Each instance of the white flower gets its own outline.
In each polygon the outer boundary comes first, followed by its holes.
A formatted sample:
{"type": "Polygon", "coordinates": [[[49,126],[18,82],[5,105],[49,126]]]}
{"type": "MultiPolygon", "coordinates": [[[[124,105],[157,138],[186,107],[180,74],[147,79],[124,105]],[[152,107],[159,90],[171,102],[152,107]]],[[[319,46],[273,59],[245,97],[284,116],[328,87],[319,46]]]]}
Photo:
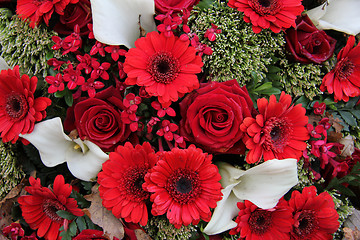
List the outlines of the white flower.
{"type": "Polygon", "coordinates": [[[1,56],[0,59],[0,72],[2,70],[6,70],[10,68],[6,62],[1,56]]]}
{"type": "Polygon", "coordinates": [[[28,134],[19,135],[33,144],[39,151],[41,159],[45,166],[49,167],[53,167],[62,163],[67,162],[67,165],[71,173],[78,178],[85,181],[90,181],[95,179],[102,166],[102,163],[110,158],[95,144],[87,140],[83,141],[79,139],[72,139],[63,132],[63,128],[60,117],[58,117],[35,124],[34,131],[28,134]]]}
{"type": "Polygon", "coordinates": [[[324,4],[316,8],[309,10],[307,13],[310,18],[317,28],[326,30],[327,29],[331,29],[342,32],[352,35],[357,35],[360,31],[360,13],[359,15],[360,7],[360,0],[328,0],[324,4]]]}
{"type": "Polygon", "coordinates": [[[204,229],[205,234],[212,235],[224,232],[237,226],[236,222],[231,220],[238,214],[237,202],[245,200],[249,200],[260,208],[267,209],[275,207],[279,199],[295,185],[298,183],[297,174],[297,159],[285,159],[281,160],[273,159],[265,162],[246,171],[238,169],[227,163],[221,162],[218,165],[220,174],[222,178],[220,182],[224,189],[222,190],[223,198],[218,202],[210,221],[204,229]]]}
{"type": "Polygon", "coordinates": [[[134,47],[134,43],[140,36],[140,26],[148,32],[157,30],[154,20],[154,10],[155,12],[154,0],[91,0],[91,4],[93,23],[93,30],[95,38],[100,42],[110,45],[124,45],[129,48],[134,47]]]}

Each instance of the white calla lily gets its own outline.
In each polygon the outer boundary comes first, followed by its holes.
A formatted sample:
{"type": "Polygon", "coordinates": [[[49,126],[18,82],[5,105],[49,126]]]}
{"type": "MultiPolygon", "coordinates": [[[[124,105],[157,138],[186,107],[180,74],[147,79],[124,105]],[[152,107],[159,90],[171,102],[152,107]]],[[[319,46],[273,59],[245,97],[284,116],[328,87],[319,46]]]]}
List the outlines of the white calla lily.
{"type": "Polygon", "coordinates": [[[2,70],[6,70],[10,68],[6,62],[1,56],[0,59],[0,72],[2,70]]]}
{"type": "Polygon", "coordinates": [[[328,0],[324,4],[311,10],[307,11],[307,14],[317,28],[325,30],[330,29],[346,33],[352,35],[357,35],[360,31],[360,16],[359,12],[360,8],[360,0],[328,0]]]}
{"type": "Polygon", "coordinates": [[[238,225],[232,220],[238,213],[237,202],[245,200],[248,200],[252,202],[260,208],[267,209],[275,207],[279,199],[295,185],[298,183],[297,172],[297,159],[285,159],[281,160],[273,159],[265,162],[246,171],[238,169],[227,163],[222,162],[218,164],[219,171],[222,178],[220,182],[224,188],[222,191],[224,197],[217,204],[210,221],[205,228],[203,232],[209,235],[212,235],[220,233],[236,227],[238,225]]]}
{"type": "Polygon", "coordinates": [[[71,173],[78,178],[85,181],[90,181],[94,180],[101,169],[103,163],[109,158],[107,154],[102,151],[98,146],[91,142],[86,140],[76,139],[73,140],[63,132],[62,120],[58,117],[35,124],[33,132],[19,135],[30,142],[38,149],[41,159],[45,166],[52,167],[67,162],[67,165],[71,173]]]}
{"type": "Polygon", "coordinates": [[[100,42],[110,45],[124,45],[129,48],[134,47],[134,41],[140,37],[140,26],[147,32],[156,31],[156,26],[154,20],[155,9],[154,0],[91,0],[91,5],[93,21],[93,30],[95,38],[100,42]]]}

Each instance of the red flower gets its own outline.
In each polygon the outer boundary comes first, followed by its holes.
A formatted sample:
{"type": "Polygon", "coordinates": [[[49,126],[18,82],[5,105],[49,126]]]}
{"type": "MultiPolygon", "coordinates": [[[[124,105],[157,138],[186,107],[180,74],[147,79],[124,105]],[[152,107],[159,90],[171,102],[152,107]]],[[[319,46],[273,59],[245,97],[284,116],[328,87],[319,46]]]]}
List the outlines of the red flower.
{"type": "Polygon", "coordinates": [[[301,15],[296,20],[296,27],[288,29],[285,36],[286,42],[286,49],[291,53],[290,57],[296,61],[302,63],[306,64],[311,63],[315,63],[320,64],[327,60],[332,56],[335,49],[336,40],[329,36],[323,31],[318,30],[307,15],[301,15]]]}
{"type": "Polygon", "coordinates": [[[67,223],[68,220],[64,219],[57,215],[57,211],[61,210],[69,212],[76,216],[82,216],[83,212],[78,208],[76,200],[69,197],[73,188],[69,184],[65,184],[64,176],[58,175],[55,179],[53,187],[53,190],[41,186],[40,179],[36,179],[32,177],[29,179],[31,186],[25,187],[25,189],[30,195],[22,196],[18,199],[22,212],[23,217],[32,229],[38,229],[37,234],[40,237],[51,240],[62,239],[59,235],[59,229],[62,225],[67,223]]]}
{"type": "Polygon", "coordinates": [[[243,202],[238,202],[237,205],[240,210],[238,215],[235,221],[238,225],[229,232],[232,236],[233,235],[240,233],[240,238],[253,239],[271,239],[286,240],[290,239],[290,233],[292,229],[293,221],[292,216],[292,212],[287,203],[284,199],[280,199],[280,200],[276,207],[272,209],[263,209],[259,208],[251,202],[246,200],[243,202]]]}
{"type": "Polygon", "coordinates": [[[182,149],[174,148],[169,152],[160,152],[158,162],[149,172],[145,177],[145,181],[143,188],[152,193],[150,199],[153,203],[151,213],[155,216],[167,213],[167,217],[171,223],[178,229],[181,225],[198,224],[200,220],[209,221],[211,217],[211,213],[210,208],[215,208],[218,202],[222,197],[220,181],[221,177],[216,166],[211,163],[212,156],[202,152],[202,150],[197,148],[192,144],[188,149],[182,149]]]}
{"type": "Polygon", "coordinates": [[[244,13],[244,21],[248,23],[252,22],[252,28],[255,33],[260,33],[260,30],[270,28],[273,32],[278,33],[282,30],[296,26],[295,21],[297,16],[301,14],[304,9],[301,3],[302,0],[229,0],[228,5],[230,7],[235,8],[239,11],[244,13]]]}
{"type": "Polygon", "coordinates": [[[47,26],[49,25],[49,21],[54,11],[59,15],[63,15],[65,7],[70,3],[76,2],[79,0],[17,0],[17,6],[16,13],[24,20],[28,18],[30,19],[30,26],[33,27],[37,26],[43,19],[47,26]]]}
{"type": "Polygon", "coordinates": [[[198,4],[200,0],[180,0],[182,1],[176,0],[155,0],[155,7],[157,11],[157,12],[161,13],[165,13],[164,14],[170,11],[179,12],[180,12],[185,9],[189,10],[190,11],[193,7],[193,6],[198,4]]]}
{"type": "Polygon", "coordinates": [[[332,198],[326,191],[318,195],[315,187],[313,186],[303,188],[302,193],[298,191],[292,192],[291,198],[289,201],[289,206],[293,209],[294,227],[292,233],[292,239],[301,240],[333,239],[331,234],[337,231],[339,224],[338,219],[339,217],[332,198]]]}
{"type": "Polygon", "coordinates": [[[155,153],[150,144],[146,142],[142,145],[136,145],[134,149],[131,143],[127,142],[124,146],[120,146],[116,148],[115,152],[111,152],[109,156],[109,160],[104,163],[102,170],[98,175],[98,179],[100,196],[103,200],[102,204],[118,218],[123,218],[128,222],[139,223],[144,226],[147,224],[148,218],[148,214],[146,205],[146,201],[151,194],[143,190],[142,185],[144,182],[144,177],[148,170],[154,166],[157,160],[155,153]]]}
{"type": "Polygon", "coordinates": [[[90,98],[82,98],[71,107],[68,110],[64,125],[65,130],[70,131],[77,129],[80,138],[89,140],[100,147],[104,151],[113,151],[115,147],[126,140],[130,134],[130,130],[127,124],[124,123],[121,118],[121,113],[125,108],[122,102],[123,100],[119,91],[113,87],[108,87],[106,89],[96,93],[94,97],[90,98]]]}
{"type": "Polygon", "coordinates": [[[253,106],[253,103],[247,91],[246,87],[240,87],[236,80],[222,82],[214,82],[202,84],[201,87],[185,97],[180,104],[180,111],[182,118],[180,122],[180,135],[189,141],[200,146],[208,152],[215,153],[220,153],[241,154],[245,153],[245,146],[241,140],[245,134],[239,129],[244,118],[253,116],[256,112],[253,106]]]}
{"type": "Polygon", "coordinates": [[[97,240],[104,239],[110,239],[105,236],[104,237],[104,232],[99,230],[89,229],[84,229],[72,240],[86,240],[93,239],[97,240]]]}
{"type": "Polygon", "coordinates": [[[6,226],[4,229],[3,227],[2,233],[7,237],[12,239],[10,240],[17,240],[19,236],[20,237],[23,237],[25,233],[23,229],[19,223],[14,223],[16,222],[12,223],[10,224],[12,225],[6,226]]]}
{"type": "Polygon", "coordinates": [[[48,84],[50,84],[49,88],[48,89],[48,93],[54,93],[58,91],[63,91],[65,88],[63,78],[61,74],[59,73],[57,73],[55,77],[53,76],[46,76],[46,78],[45,79],[48,84]]]}
{"type": "Polygon", "coordinates": [[[64,14],[60,16],[59,20],[54,27],[54,30],[60,34],[67,35],[72,34],[75,25],[79,25],[80,33],[81,36],[88,35],[90,31],[87,25],[92,22],[92,17],[91,13],[90,0],[77,0],[76,4],[70,4],[64,9],[64,14]]]}
{"type": "Polygon", "coordinates": [[[277,159],[294,158],[299,159],[302,155],[302,151],[306,149],[307,146],[305,141],[309,139],[309,134],[307,129],[305,126],[308,122],[308,117],[305,116],[306,110],[299,104],[295,106],[291,105],[291,96],[282,92],[278,103],[274,95],[270,96],[270,100],[268,101],[264,98],[258,99],[257,104],[259,113],[255,118],[249,117],[245,118],[240,128],[246,134],[243,140],[249,150],[250,150],[245,160],[249,163],[256,163],[263,157],[265,161],[277,158],[277,159]]]}
{"type": "Polygon", "coordinates": [[[186,93],[198,88],[199,84],[196,74],[201,72],[201,68],[203,64],[201,57],[197,56],[195,48],[189,46],[189,41],[182,41],[176,36],[167,37],[156,32],[150,32],[145,37],[138,39],[135,43],[136,48],[130,49],[126,55],[124,66],[124,70],[129,77],[124,81],[128,85],[134,85],[145,86],[145,90],[152,96],[157,96],[161,104],[165,107],[169,106],[172,101],[175,102],[186,93]]]}
{"type": "Polygon", "coordinates": [[[4,142],[10,142],[15,143],[19,137],[19,133],[24,134],[32,132],[36,121],[40,121],[46,117],[46,113],[45,109],[51,104],[51,100],[46,97],[41,97],[34,99],[34,94],[37,84],[37,77],[28,78],[30,77],[23,74],[20,78],[19,66],[15,66],[13,70],[10,69],[1,71],[0,76],[0,130],[3,143],[4,142]]]}
{"type": "Polygon", "coordinates": [[[355,42],[355,36],[350,36],[345,47],[340,51],[337,57],[337,63],[334,68],[328,73],[324,77],[321,85],[319,90],[323,91],[327,90],[330,94],[334,93],[334,98],[336,102],[341,100],[348,101],[349,97],[353,97],[360,96],[360,47],[359,43],[356,47],[353,47],[355,42]]]}
{"type": "Polygon", "coordinates": [[[320,103],[317,100],[313,106],[314,110],[314,114],[319,115],[323,115],[326,109],[326,104],[324,102],[320,103]]]}

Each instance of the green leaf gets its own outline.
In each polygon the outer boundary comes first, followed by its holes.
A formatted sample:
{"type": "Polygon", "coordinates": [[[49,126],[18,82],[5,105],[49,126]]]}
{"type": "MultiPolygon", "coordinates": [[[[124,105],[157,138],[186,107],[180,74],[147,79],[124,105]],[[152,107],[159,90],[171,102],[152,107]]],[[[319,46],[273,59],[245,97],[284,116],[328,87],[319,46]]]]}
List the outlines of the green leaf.
{"type": "Polygon", "coordinates": [[[350,125],[351,126],[356,126],[357,124],[356,120],[350,112],[346,111],[339,111],[339,113],[346,123],[350,125]]]}
{"type": "Polygon", "coordinates": [[[356,118],[360,120],[360,110],[352,110],[351,112],[356,118]]]}
{"type": "Polygon", "coordinates": [[[60,98],[64,97],[67,92],[67,90],[63,90],[65,91],[58,91],[54,93],[54,95],[56,98],[60,98]]]}
{"type": "Polygon", "coordinates": [[[214,0],[203,0],[198,3],[200,4],[195,5],[198,7],[202,10],[209,8],[214,2],[214,0]]]}
{"type": "Polygon", "coordinates": [[[279,81],[283,78],[282,77],[276,74],[268,74],[266,75],[267,79],[268,79],[272,81],[279,81]]]}
{"type": "Polygon", "coordinates": [[[301,96],[300,98],[295,101],[294,105],[301,104],[302,104],[302,107],[307,108],[308,105],[310,100],[306,97],[305,96],[301,96]]]}
{"type": "Polygon", "coordinates": [[[76,217],[72,214],[66,211],[62,210],[58,210],[56,213],[57,215],[65,219],[70,220],[76,219],[74,218],[76,217]]]}
{"type": "Polygon", "coordinates": [[[73,97],[71,93],[69,91],[69,93],[65,95],[65,101],[66,103],[70,108],[73,104],[73,97]]]}
{"type": "Polygon", "coordinates": [[[345,104],[345,108],[349,109],[354,108],[354,107],[358,101],[360,99],[356,97],[352,98],[350,98],[348,102],[345,104]]]}
{"type": "Polygon", "coordinates": [[[255,82],[259,82],[260,79],[258,74],[254,71],[251,71],[251,77],[255,82]]]}
{"type": "Polygon", "coordinates": [[[276,73],[281,71],[282,70],[278,67],[274,66],[269,66],[268,68],[268,72],[271,73],[276,73]]]}
{"type": "Polygon", "coordinates": [[[73,236],[75,236],[77,231],[77,226],[76,221],[74,221],[70,223],[68,231],[70,231],[70,235],[73,236]]]}
{"type": "Polygon", "coordinates": [[[80,208],[86,208],[90,207],[91,202],[87,201],[81,194],[76,191],[72,191],[71,196],[72,197],[76,200],[80,208]]]}
{"type": "Polygon", "coordinates": [[[277,95],[281,93],[281,90],[273,87],[268,89],[261,91],[258,92],[265,95],[277,95]]]}
{"type": "Polygon", "coordinates": [[[267,82],[254,89],[255,93],[256,92],[262,91],[268,89],[272,87],[272,83],[271,82],[267,82]]]}
{"type": "Polygon", "coordinates": [[[83,217],[79,217],[75,220],[77,224],[78,228],[80,232],[85,229],[87,229],[85,218],[82,216],[83,217]]]}

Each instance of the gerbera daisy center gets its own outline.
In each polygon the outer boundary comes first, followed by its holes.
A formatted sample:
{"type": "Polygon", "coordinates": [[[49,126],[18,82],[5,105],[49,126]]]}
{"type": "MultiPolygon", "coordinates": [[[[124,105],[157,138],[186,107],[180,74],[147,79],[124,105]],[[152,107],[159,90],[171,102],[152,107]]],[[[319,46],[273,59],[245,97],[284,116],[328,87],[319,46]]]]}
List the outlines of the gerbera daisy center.
{"type": "Polygon", "coordinates": [[[282,4],[280,0],[249,0],[249,6],[258,14],[262,16],[265,15],[273,15],[277,13],[281,10],[282,6],[282,4]]]}
{"type": "Polygon", "coordinates": [[[6,97],[6,103],[5,108],[8,115],[11,118],[19,120],[23,119],[26,114],[27,114],[28,108],[28,104],[26,100],[25,96],[24,96],[20,94],[12,93],[14,94],[11,94],[6,97]]]}
{"type": "Polygon", "coordinates": [[[250,217],[248,221],[249,225],[251,231],[259,235],[266,233],[271,226],[272,224],[272,217],[271,212],[267,211],[259,210],[255,210],[257,211],[252,212],[250,217]]]}
{"type": "Polygon", "coordinates": [[[346,59],[341,60],[338,64],[335,69],[335,75],[341,80],[347,80],[348,77],[351,76],[354,70],[355,66],[348,58],[344,58],[346,59]]]}
{"type": "Polygon", "coordinates": [[[61,224],[63,223],[63,218],[60,217],[56,212],[60,210],[62,210],[66,211],[66,208],[61,203],[56,200],[52,199],[45,199],[42,205],[42,209],[46,216],[48,217],[54,222],[61,224]]]}
{"type": "Polygon", "coordinates": [[[145,181],[144,180],[144,176],[145,176],[147,172],[147,168],[145,167],[139,168],[141,167],[136,167],[134,168],[129,170],[127,174],[125,174],[124,188],[125,188],[127,192],[127,196],[134,198],[136,198],[136,200],[143,200],[148,198],[149,197],[149,193],[143,190],[142,185],[145,181]]]}
{"type": "Polygon", "coordinates": [[[300,236],[306,236],[312,234],[318,227],[318,222],[315,216],[315,214],[313,210],[304,210],[300,212],[299,212],[294,216],[295,220],[295,224],[296,228],[295,229],[295,233],[300,236]]]}
{"type": "Polygon", "coordinates": [[[278,119],[280,118],[272,117],[266,123],[264,129],[265,142],[264,144],[267,149],[268,150],[272,150],[276,152],[282,152],[284,148],[287,144],[292,130],[290,124],[286,118],[278,119]]]}
{"type": "Polygon", "coordinates": [[[177,77],[180,70],[179,66],[180,66],[178,59],[172,56],[172,54],[168,52],[159,52],[150,57],[147,68],[147,70],[152,76],[156,82],[165,84],[170,83],[177,77]]]}
{"type": "Polygon", "coordinates": [[[188,203],[194,200],[200,193],[200,181],[199,177],[197,173],[188,169],[178,169],[169,177],[166,188],[172,198],[179,203],[184,204],[188,203]]]}

